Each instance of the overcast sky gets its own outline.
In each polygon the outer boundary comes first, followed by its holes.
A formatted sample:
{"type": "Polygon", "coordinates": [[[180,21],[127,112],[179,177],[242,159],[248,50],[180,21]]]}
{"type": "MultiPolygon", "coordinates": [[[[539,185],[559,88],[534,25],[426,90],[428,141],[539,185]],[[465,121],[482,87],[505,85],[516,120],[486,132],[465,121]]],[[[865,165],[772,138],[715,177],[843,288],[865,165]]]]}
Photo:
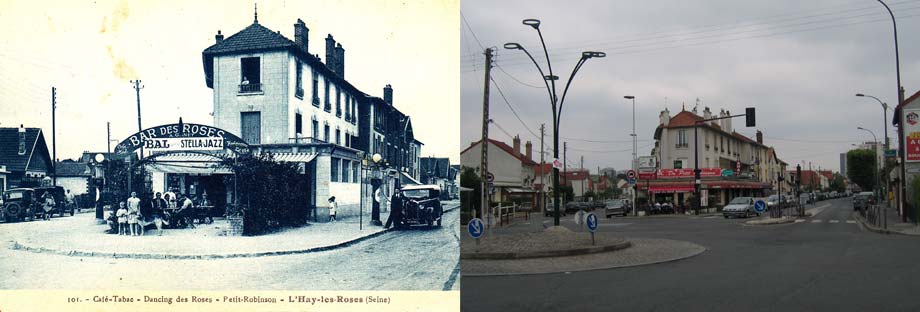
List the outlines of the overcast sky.
{"type": "MultiPolygon", "coordinates": [[[[129,80],[141,79],[145,87],[141,92],[143,128],[179,121],[180,115],[185,122],[212,124],[212,90],[206,87],[201,56],[201,51],[213,44],[218,30],[228,37],[253,23],[253,1],[168,1],[0,1],[0,109],[0,127],[42,127],[51,149],[51,86],[58,89],[57,131],[58,159],[78,157],[83,150],[106,151],[106,121],[112,122],[112,139],[120,141],[137,131],[137,114],[135,92],[129,80]]],[[[331,1],[258,1],[258,19],[260,24],[293,40],[293,23],[302,18],[309,29],[310,52],[324,56],[324,39],[330,32],[346,51],[346,78],[365,93],[381,97],[384,85],[393,84],[394,105],[412,118],[416,138],[424,143],[422,155],[450,156],[453,162],[459,162],[459,75],[459,5],[456,0],[411,1],[403,3],[384,1],[335,0],[331,1]]]]}
{"type": "MultiPolygon", "coordinates": [[[[667,107],[673,116],[681,110],[683,102],[689,111],[698,99],[712,110],[728,109],[734,114],[743,113],[746,106],[757,108],[757,128],[745,128],[743,118],[732,122],[738,132],[753,138],[756,130],[764,131],[765,144],[777,147],[778,156],[792,166],[803,161],[826,169],[839,170],[839,154],[853,148],[850,144],[873,140],[869,133],[855,129],[858,125],[870,129],[883,140],[882,107],[872,99],[853,96],[859,92],[879,97],[894,106],[897,101],[892,23],[884,7],[874,0],[802,1],[788,0],[708,1],[653,0],[645,1],[494,1],[464,0],[460,8],[465,21],[461,33],[461,143],[464,148],[481,137],[484,47],[499,47],[491,92],[491,137],[510,143],[513,134],[534,142],[535,151],[539,145],[538,130],[542,122],[547,124],[546,150],[551,151],[551,111],[548,96],[535,66],[522,52],[502,49],[505,42],[518,42],[530,51],[542,66],[546,66],[537,31],[520,23],[525,18],[539,18],[555,74],[563,79],[557,84],[559,97],[581,51],[605,51],[608,57],[588,60],[575,77],[564,104],[560,137],[569,143],[568,162],[577,166],[579,157],[584,156],[585,167],[628,168],[631,155],[632,106],[622,96],[635,95],[639,155],[649,155],[659,112],[667,107]],[[500,95],[499,88],[523,121],[518,120],[500,95]]],[[[887,0],[898,20],[902,84],[908,97],[920,88],[920,40],[915,40],[920,29],[920,1],[887,0]]],[[[889,111],[887,120],[893,147],[897,145],[889,111]]]]}

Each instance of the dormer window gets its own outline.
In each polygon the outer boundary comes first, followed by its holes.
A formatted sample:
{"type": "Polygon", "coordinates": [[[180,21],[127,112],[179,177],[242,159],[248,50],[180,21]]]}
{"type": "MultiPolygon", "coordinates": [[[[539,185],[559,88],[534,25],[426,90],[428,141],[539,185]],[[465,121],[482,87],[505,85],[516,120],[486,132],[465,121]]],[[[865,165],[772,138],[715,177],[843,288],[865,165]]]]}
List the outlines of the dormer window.
{"type": "Polygon", "coordinates": [[[260,57],[245,57],[241,59],[241,73],[239,89],[239,93],[250,93],[261,92],[260,57]]]}

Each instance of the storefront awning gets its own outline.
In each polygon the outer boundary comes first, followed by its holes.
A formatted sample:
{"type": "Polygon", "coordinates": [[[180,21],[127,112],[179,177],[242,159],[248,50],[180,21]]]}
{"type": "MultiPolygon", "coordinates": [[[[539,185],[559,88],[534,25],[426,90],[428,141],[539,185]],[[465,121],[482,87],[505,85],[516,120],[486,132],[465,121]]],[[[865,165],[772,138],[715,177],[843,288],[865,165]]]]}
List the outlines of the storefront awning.
{"type": "Polygon", "coordinates": [[[508,189],[504,189],[509,193],[533,193],[537,191],[531,189],[513,188],[506,188],[508,189]]]}
{"type": "Polygon", "coordinates": [[[399,172],[401,173],[400,177],[400,181],[401,185],[421,185],[422,183],[416,180],[404,172],[399,172]]]}
{"type": "Polygon", "coordinates": [[[317,155],[313,153],[274,153],[273,156],[276,161],[287,162],[299,162],[306,163],[312,161],[317,155]]]}
{"type": "Polygon", "coordinates": [[[158,156],[152,161],[146,164],[145,168],[152,172],[171,173],[194,174],[232,174],[231,169],[220,164],[221,159],[215,156],[195,153],[175,153],[158,156]]]}
{"type": "Polygon", "coordinates": [[[651,185],[649,191],[653,193],[675,193],[694,192],[694,187],[691,183],[691,185],[651,185]]]}

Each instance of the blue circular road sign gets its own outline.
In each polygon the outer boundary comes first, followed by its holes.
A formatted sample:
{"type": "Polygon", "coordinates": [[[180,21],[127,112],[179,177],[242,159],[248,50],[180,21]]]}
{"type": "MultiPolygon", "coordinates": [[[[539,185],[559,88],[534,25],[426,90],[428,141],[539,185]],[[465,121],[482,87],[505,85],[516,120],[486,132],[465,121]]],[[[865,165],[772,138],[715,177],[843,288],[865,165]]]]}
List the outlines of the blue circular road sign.
{"type": "Polygon", "coordinates": [[[478,218],[474,218],[469,221],[468,226],[468,231],[470,236],[474,238],[480,238],[484,232],[484,228],[482,220],[478,218]]]}
{"type": "Polygon", "coordinates": [[[765,211],[766,209],[766,202],[761,199],[759,199],[755,201],[754,206],[755,211],[756,211],[759,213],[761,213],[765,211]]]}
{"type": "Polygon", "coordinates": [[[598,226],[598,220],[597,216],[592,213],[588,213],[585,219],[586,224],[588,229],[592,232],[595,232],[598,226]]]}

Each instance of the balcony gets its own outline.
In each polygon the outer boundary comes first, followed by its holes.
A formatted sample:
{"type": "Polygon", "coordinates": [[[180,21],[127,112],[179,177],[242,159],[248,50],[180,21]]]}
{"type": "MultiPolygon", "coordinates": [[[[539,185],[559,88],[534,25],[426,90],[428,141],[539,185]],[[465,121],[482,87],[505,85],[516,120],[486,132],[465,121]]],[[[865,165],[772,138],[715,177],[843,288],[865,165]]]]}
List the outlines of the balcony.
{"type": "Polygon", "coordinates": [[[239,87],[239,93],[241,94],[256,93],[261,93],[262,91],[261,84],[259,83],[250,83],[246,84],[240,84],[239,87]]]}
{"type": "Polygon", "coordinates": [[[320,106],[320,101],[318,96],[314,95],[312,99],[312,102],[313,106],[318,107],[320,106]]]}
{"type": "Polygon", "coordinates": [[[688,143],[677,143],[676,145],[675,143],[675,148],[685,148],[689,147],[688,143]]]}

